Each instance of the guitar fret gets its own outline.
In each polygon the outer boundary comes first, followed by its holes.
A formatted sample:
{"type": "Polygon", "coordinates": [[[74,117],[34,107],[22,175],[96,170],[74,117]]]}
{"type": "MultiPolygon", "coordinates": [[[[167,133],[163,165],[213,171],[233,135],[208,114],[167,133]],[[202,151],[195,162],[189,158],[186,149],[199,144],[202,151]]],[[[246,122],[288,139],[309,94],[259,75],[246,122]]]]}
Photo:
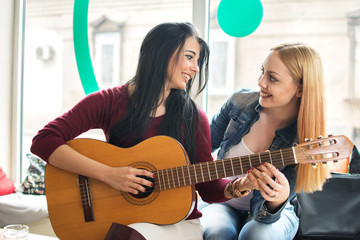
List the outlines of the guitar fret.
{"type": "Polygon", "coordinates": [[[181,167],[184,181],[184,186],[188,185],[186,184],[186,180],[184,171],[184,167],[181,167]]]}
{"type": "Polygon", "coordinates": [[[215,160],[214,165],[216,173],[216,179],[220,179],[219,178],[217,167],[216,161],[215,160]]]}
{"type": "Polygon", "coordinates": [[[249,162],[250,166],[250,168],[252,168],[252,164],[250,155],[248,155],[249,162]]]}
{"type": "Polygon", "coordinates": [[[175,184],[174,176],[173,173],[173,169],[170,169],[171,173],[171,175],[173,183],[174,189],[176,187],[175,184]]]}
{"type": "Polygon", "coordinates": [[[164,181],[162,179],[161,181],[162,175],[162,170],[158,170],[158,179],[161,190],[165,190],[165,189],[162,185],[164,181]]]}
{"type": "Polygon", "coordinates": [[[224,164],[224,159],[222,162],[223,168],[224,176],[227,177],[225,165],[224,164]]]}
{"type": "Polygon", "coordinates": [[[226,176],[231,177],[229,176],[234,176],[233,172],[233,168],[232,164],[231,159],[225,159],[223,162],[223,163],[225,170],[224,172],[226,173],[226,176]]]}
{"type": "Polygon", "coordinates": [[[241,168],[241,173],[244,174],[242,163],[241,157],[239,157],[239,161],[241,168]]]}
{"type": "Polygon", "coordinates": [[[285,166],[283,156],[281,148],[280,150],[281,158],[283,166],[285,166]]]}
{"type": "Polygon", "coordinates": [[[165,168],[162,172],[163,182],[165,191],[167,188],[165,177],[165,170],[164,172],[165,168]]]}
{"type": "Polygon", "coordinates": [[[258,155],[260,163],[261,165],[262,162],[260,153],[258,153],[258,155]]]}
{"type": "Polygon", "coordinates": [[[171,169],[167,168],[169,169],[166,169],[166,177],[167,181],[168,189],[172,189],[171,173],[171,169]]]}
{"type": "Polygon", "coordinates": [[[187,165],[188,174],[189,178],[189,184],[192,184],[190,170],[189,165],[187,165]]]}
{"type": "Polygon", "coordinates": [[[209,181],[211,181],[212,180],[210,172],[209,163],[210,162],[205,162],[207,163],[208,173],[209,177],[209,181]]]}
{"type": "Polygon", "coordinates": [[[194,169],[195,183],[198,183],[197,175],[196,170],[196,166],[194,163],[193,167],[194,169]]]}
{"type": "Polygon", "coordinates": [[[273,166],[272,155],[271,157],[271,152],[269,150],[268,154],[269,153],[270,162],[273,166]]]}
{"type": "Polygon", "coordinates": [[[232,175],[235,176],[236,175],[234,171],[233,161],[231,157],[230,160],[232,172],[232,175]]]}
{"type": "Polygon", "coordinates": [[[162,191],[161,181],[160,178],[160,171],[162,170],[158,170],[156,173],[157,180],[160,191],[162,191]]]}
{"type": "Polygon", "coordinates": [[[176,167],[176,172],[178,183],[179,188],[180,186],[180,182],[178,170],[178,167],[176,167]]]}
{"type": "Polygon", "coordinates": [[[200,165],[201,174],[202,178],[202,182],[205,182],[204,177],[202,166],[200,163],[199,167],[200,165]]]}

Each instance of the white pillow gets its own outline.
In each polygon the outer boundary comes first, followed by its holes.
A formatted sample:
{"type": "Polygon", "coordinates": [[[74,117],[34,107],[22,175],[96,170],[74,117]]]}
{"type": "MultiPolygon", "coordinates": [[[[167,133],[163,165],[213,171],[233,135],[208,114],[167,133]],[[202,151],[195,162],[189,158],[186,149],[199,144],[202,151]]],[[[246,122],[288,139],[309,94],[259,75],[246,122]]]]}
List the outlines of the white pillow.
{"type": "Polygon", "coordinates": [[[39,195],[23,194],[18,192],[16,193],[0,196],[0,227],[10,224],[23,224],[35,221],[47,216],[48,216],[47,204],[45,195],[39,195]]]}

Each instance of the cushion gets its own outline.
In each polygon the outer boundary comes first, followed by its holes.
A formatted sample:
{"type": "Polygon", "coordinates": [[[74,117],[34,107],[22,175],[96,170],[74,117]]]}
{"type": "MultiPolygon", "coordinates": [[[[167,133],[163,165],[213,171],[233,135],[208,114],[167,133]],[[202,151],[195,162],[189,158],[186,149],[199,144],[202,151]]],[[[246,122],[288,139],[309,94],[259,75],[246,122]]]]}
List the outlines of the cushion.
{"type": "Polygon", "coordinates": [[[15,188],[14,184],[11,180],[11,179],[7,177],[5,173],[0,166],[0,196],[2,195],[11,194],[9,193],[14,193],[15,188]]]}
{"type": "Polygon", "coordinates": [[[30,163],[30,165],[27,171],[27,175],[25,179],[21,184],[15,191],[20,192],[24,194],[41,195],[45,195],[45,181],[44,177],[45,173],[46,162],[45,162],[39,158],[32,154],[28,154],[26,155],[30,163]]]}
{"type": "Polygon", "coordinates": [[[6,225],[18,223],[19,224],[23,224],[35,221],[47,216],[48,216],[48,213],[46,200],[46,196],[42,195],[34,195],[18,193],[13,193],[6,195],[0,196],[0,227],[4,227],[6,225]]]}

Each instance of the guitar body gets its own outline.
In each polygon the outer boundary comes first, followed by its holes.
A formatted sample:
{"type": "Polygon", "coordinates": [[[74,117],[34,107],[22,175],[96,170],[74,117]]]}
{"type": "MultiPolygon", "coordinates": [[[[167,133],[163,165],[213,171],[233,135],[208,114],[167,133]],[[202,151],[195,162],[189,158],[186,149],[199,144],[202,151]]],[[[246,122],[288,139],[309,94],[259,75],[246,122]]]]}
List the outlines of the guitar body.
{"type": "MultiPolygon", "coordinates": [[[[196,196],[193,185],[162,191],[156,190],[156,186],[148,195],[140,197],[116,190],[102,182],[89,178],[88,183],[91,199],[84,201],[91,201],[91,210],[93,214],[93,219],[85,221],[83,204],[84,198],[81,197],[79,186],[79,175],[62,170],[48,164],[45,171],[45,184],[48,208],[52,226],[56,234],[61,240],[74,239],[104,239],[112,223],[114,222],[126,225],[139,222],[149,222],[157,224],[170,224],[178,222],[186,218],[192,209],[196,196]]],[[[158,136],[146,140],[131,148],[120,148],[101,141],[89,139],[77,139],[69,141],[68,144],[77,151],[90,158],[107,165],[117,167],[130,166],[155,171],[159,169],[170,168],[189,164],[186,153],[180,144],[172,138],[164,136],[158,136]]]]}

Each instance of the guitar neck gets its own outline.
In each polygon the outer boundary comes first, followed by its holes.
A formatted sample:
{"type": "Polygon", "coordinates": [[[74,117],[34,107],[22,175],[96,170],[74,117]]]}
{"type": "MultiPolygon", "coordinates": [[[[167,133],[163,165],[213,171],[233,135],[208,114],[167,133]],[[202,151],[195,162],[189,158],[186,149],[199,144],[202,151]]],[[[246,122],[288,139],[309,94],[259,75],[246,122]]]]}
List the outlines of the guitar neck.
{"type": "Polygon", "coordinates": [[[269,152],[264,152],[256,154],[242,156],[223,159],[209,162],[205,162],[177,167],[158,170],[154,172],[157,176],[155,180],[155,190],[161,191],[199,183],[207,182],[228,177],[245,174],[250,168],[255,167],[265,162],[271,163],[273,165],[278,168],[294,164],[296,164],[295,152],[294,148],[289,148],[285,149],[281,149],[269,152]]]}

